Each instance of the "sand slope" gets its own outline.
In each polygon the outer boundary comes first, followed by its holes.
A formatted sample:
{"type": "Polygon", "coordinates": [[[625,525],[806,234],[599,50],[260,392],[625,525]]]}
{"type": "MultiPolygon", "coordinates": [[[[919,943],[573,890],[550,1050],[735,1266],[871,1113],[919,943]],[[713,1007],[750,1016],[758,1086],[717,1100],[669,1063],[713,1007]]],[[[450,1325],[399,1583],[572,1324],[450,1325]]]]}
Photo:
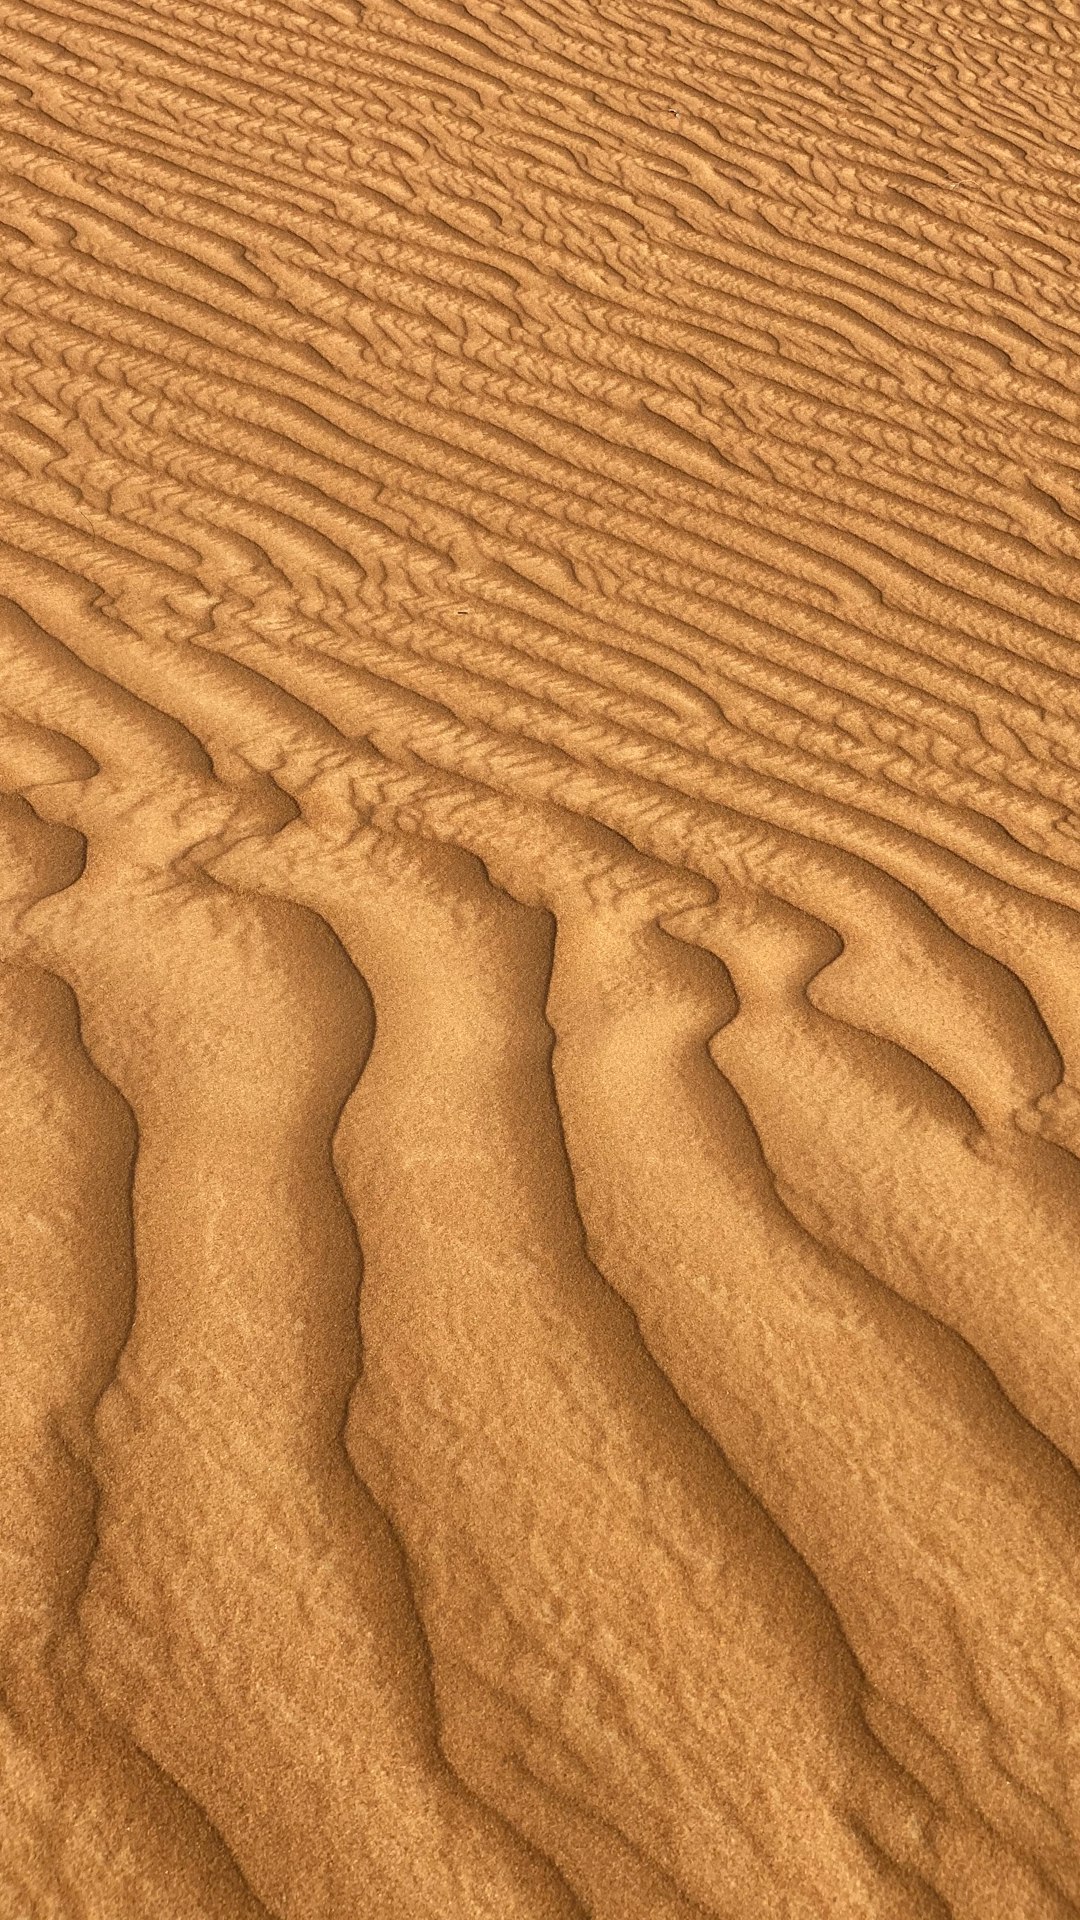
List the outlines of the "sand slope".
{"type": "Polygon", "coordinates": [[[582,0],[0,0],[0,459],[0,1199],[5,1375],[0,1415],[0,1920],[1060,1920],[1080,1912],[1080,29],[1074,6],[582,0]]]}

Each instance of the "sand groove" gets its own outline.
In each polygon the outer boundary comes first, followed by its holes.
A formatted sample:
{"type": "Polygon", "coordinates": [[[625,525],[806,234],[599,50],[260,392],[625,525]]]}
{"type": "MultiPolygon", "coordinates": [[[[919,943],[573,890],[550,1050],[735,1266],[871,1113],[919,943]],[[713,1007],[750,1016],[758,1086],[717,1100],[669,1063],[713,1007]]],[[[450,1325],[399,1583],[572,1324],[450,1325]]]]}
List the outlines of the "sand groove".
{"type": "Polygon", "coordinates": [[[1080,1333],[1080,419],[1077,24],[1071,4],[825,6],[557,0],[4,0],[0,7],[0,988],[6,1394],[0,1416],[0,1917],[267,1916],[277,1920],[1059,1919],[1080,1912],[1080,1333]]]}

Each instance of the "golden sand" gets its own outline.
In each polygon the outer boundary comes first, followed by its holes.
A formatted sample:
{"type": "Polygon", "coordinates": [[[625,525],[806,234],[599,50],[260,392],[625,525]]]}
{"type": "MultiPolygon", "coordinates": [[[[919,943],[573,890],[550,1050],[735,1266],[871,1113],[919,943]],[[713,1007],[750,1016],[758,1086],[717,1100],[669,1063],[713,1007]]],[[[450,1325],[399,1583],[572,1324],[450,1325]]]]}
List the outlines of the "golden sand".
{"type": "Polygon", "coordinates": [[[1080,11],[1030,0],[797,0],[0,0],[0,851],[0,1203],[4,1388],[0,1403],[0,1920],[1068,1920],[1080,1899],[1080,11]]]}

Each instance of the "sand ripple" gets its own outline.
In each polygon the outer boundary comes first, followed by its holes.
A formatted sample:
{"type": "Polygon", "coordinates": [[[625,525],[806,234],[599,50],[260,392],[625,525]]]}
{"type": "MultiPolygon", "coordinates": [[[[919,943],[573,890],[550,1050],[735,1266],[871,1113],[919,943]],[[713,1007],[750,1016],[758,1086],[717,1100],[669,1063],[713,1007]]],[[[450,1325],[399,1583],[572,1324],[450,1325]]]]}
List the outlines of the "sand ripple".
{"type": "Polygon", "coordinates": [[[1079,27],[1071,5],[732,6],[705,0],[213,0],[2,0],[0,266],[0,1123],[6,1388],[0,1419],[0,1920],[1061,1920],[1080,1913],[1080,299],[1079,27]]]}

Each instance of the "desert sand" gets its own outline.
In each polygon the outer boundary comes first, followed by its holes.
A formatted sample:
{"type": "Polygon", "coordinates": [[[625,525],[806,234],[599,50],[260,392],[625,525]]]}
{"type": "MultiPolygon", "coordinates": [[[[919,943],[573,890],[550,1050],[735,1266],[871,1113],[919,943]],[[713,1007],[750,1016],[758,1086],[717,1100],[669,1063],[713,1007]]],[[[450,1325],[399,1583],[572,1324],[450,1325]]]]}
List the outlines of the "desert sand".
{"type": "Polygon", "coordinates": [[[0,1421],[0,1920],[1061,1920],[1080,1914],[1080,13],[1075,0],[547,0],[0,0],[0,386],[0,1192],[4,1349],[0,1421]]]}

